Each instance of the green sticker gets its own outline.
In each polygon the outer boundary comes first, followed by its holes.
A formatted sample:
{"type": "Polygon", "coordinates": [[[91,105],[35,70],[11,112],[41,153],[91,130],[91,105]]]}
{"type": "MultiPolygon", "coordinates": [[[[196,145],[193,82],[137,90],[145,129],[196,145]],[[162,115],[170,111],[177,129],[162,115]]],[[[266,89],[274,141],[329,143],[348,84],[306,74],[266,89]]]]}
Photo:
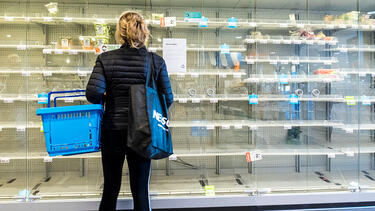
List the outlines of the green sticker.
{"type": "Polygon", "coordinates": [[[206,185],[205,188],[205,195],[208,196],[215,196],[215,186],[213,185],[206,185]]]}
{"type": "Polygon", "coordinates": [[[345,100],[348,106],[349,105],[356,105],[356,102],[354,96],[347,96],[346,95],[345,100]]]}

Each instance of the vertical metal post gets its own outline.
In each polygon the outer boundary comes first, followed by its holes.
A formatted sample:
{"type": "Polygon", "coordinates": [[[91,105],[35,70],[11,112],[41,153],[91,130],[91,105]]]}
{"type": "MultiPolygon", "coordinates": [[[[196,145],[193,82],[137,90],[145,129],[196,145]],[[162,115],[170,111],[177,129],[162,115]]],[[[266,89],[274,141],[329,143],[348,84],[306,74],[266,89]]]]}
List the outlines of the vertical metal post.
{"type": "Polygon", "coordinates": [[[326,157],[326,171],[330,172],[331,170],[331,158],[328,157],[328,154],[326,157]]]}
{"type": "Polygon", "coordinates": [[[295,155],[295,171],[299,173],[300,171],[300,155],[295,155]]]}
{"type": "Polygon", "coordinates": [[[218,156],[216,156],[216,172],[214,172],[218,175],[220,175],[220,157],[218,156]]]}
{"type": "Polygon", "coordinates": [[[166,176],[170,176],[171,174],[171,164],[169,163],[171,163],[169,159],[166,159],[166,176]]]}
{"type": "Polygon", "coordinates": [[[253,164],[254,163],[250,162],[248,164],[248,173],[250,174],[254,173],[253,164]]]}
{"type": "Polygon", "coordinates": [[[85,175],[85,168],[86,170],[85,165],[85,158],[81,158],[81,177],[84,177],[85,175]]]}

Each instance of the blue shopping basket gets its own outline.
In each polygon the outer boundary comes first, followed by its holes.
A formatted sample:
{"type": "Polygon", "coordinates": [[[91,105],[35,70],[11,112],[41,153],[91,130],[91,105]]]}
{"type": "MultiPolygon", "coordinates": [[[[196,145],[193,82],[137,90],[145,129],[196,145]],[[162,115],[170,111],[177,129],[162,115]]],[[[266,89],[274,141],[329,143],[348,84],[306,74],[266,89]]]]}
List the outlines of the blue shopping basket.
{"type": "Polygon", "coordinates": [[[61,107],[56,107],[56,100],[59,98],[67,98],[84,96],[86,95],[81,95],[59,96],[54,98],[54,107],[50,107],[50,98],[52,94],[74,93],[81,92],[85,92],[85,90],[73,90],[69,91],[64,91],[48,92],[48,108],[41,108],[37,109],[36,114],[42,116],[43,127],[45,138],[47,151],[50,156],[65,155],[70,155],[93,152],[96,152],[100,150],[100,128],[103,112],[103,108],[101,104],[80,105],[61,107]]]}

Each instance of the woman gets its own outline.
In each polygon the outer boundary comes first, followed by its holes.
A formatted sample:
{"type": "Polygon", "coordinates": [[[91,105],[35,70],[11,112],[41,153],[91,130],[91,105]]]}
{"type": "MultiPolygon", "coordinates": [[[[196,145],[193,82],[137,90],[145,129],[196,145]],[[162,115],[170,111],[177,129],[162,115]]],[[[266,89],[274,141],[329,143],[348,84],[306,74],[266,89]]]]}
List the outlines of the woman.
{"type": "MultiPolygon", "coordinates": [[[[146,79],[146,73],[150,70],[145,70],[145,59],[148,52],[145,46],[145,43],[149,35],[149,31],[143,17],[137,12],[129,11],[131,12],[124,12],[120,17],[116,29],[116,41],[122,44],[121,48],[111,51],[105,52],[98,56],[96,63],[86,89],[86,96],[88,101],[95,104],[99,103],[105,100],[105,110],[102,122],[101,150],[104,179],[104,188],[99,210],[108,211],[116,209],[116,204],[121,184],[122,170],[125,156],[126,154],[129,171],[130,185],[134,203],[134,210],[141,211],[151,210],[148,187],[150,175],[151,160],[140,156],[127,147],[127,125],[132,123],[128,121],[129,93],[129,86],[136,84],[144,84],[146,79]]],[[[173,101],[173,96],[167,71],[165,61],[159,56],[154,53],[155,75],[156,81],[159,92],[165,94],[168,108],[173,101]]]]}

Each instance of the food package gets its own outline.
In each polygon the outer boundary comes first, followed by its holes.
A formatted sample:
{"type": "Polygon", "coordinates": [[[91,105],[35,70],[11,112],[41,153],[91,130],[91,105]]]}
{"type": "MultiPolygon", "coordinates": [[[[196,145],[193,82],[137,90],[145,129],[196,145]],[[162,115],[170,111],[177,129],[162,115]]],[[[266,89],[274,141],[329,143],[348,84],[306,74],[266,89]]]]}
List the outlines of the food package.
{"type": "Polygon", "coordinates": [[[95,27],[95,32],[96,36],[110,36],[110,27],[106,24],[96,24],[94,25],[95,27]]]}
{"type": "Polygon", "coordinates": [[[82,49],[87,50],[92,50],[94,45],[95,37],[89,36],[80,36],[79,38],[81,43],[82,49]]]}
{"type": "Polygon", "coordinates": [[[324,39],[326,36],[321,30],[316,36],[316,39],[324,39]]]}
{"type": "Polygon", "coordinates": [[[60,48],[63,49],[70,49],[70,48],[72,44],[72,38],[70,37],[64,37],[60,39],[60,43],[58,44],[60,44],[60,48]]]}
{"type": "Polygon", "coordinates": [[[333,69],[318,69],[314,71],[314,74],[317,75],[329,75],[336,74],[336,71],[333,69]]]}
{"type": "Polygon", "coordinates": [[[332,15],[327,15],[322,19],[326,22],[330,22],[334,21],[334,16],[332,15]]]}
{"type": "Polygon", "coordinates": [[[255,31],[251,32],[251,37],[255,39],[262,39],[263,37],[262,33],[258,31],[255,31]]]}

